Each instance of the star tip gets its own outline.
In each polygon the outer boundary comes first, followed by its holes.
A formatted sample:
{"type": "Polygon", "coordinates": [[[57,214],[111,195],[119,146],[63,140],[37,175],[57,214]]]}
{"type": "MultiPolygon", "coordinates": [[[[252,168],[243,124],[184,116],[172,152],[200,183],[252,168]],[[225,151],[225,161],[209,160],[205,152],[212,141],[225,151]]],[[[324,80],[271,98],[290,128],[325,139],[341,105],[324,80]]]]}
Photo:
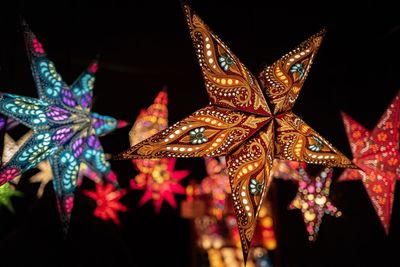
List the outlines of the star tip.
{"type": "Polygon", "coordinates": [[[117,123],[117,127],[118,129],[123,128],[127,126],[133,124],[124,120],[118,120],[117,123]]]}

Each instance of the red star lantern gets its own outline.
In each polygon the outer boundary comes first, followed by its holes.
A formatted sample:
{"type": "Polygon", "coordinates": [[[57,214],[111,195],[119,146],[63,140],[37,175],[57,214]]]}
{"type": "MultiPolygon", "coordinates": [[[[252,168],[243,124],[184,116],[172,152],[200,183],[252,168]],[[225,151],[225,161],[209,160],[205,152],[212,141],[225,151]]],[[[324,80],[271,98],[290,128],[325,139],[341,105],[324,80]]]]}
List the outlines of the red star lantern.
{"type": "Polygon", "coordinates": [[[165,200],[172,208],[177,208],[176,201],[174,195],[177,194],[182,194],[182,195],[186,193],[185,188],[180,184],[181,180],[189,175],[189,170],[184,170],[174,171],[175,167],[176,159],[162,159],[158,161],[158,164],[153,167],[151,175],[148,175],[146,180],[142,182],[141,179],[138,183],[136,179],[131,180],[131,188],[135,190],[146,190],[138,205],[142,205],[152,200],[154,204],[156,212],[160,212],[161,207],[164,201],[165,200]]]}
{"type": "Polygon", "coordinates": [[[369,131],[345,113],[342,113],[344,124],[354,159],[353,162],[362,170],[349,169],[345,170],[339,179],[341,181],[358,180],[362,180],[377,214],[387,235],[389,230],[393,203],[396,179],[399,179],[400,175],[399,131],[400,125],[400,90],[373,130],[369,131]]]}
{"type": "Polygon", "coordinates": [[[125,195],[125,190],[116,190],[112,184],[108,184],[104,185],[101,183],[96,183],[96,191],[89,191],[85,190],[84,194],[96,201],[96,207],[94,211],[94,216],[106,221],[111,219],[115,224],[119,225],[120,223],[118,212],[125,212],[128,210],[127,207],[120,203],[120,199],[125,195]]]}
{"type": "MultiPolygon", "coordinates": [[[[176,159],[134,159],[132,161],[139,173],[135,178],[131,180],[131,189],[138,190],[146,190],[139,203],[141,206],[152,199],[155,206],[156,212],[160,211],[164,199],[173,208],[177,207],[174,194],[185,194],[185,189],[179,182],[189,174],[188,170],[174,171],[176,159]]],[[[131,146],[141,141],[154,135],[168,126],[168,95],[166,90],[162,90],[157,96],[152,104],[146,109],[141,111],[134,124],[129,134],[131,146]]]]}

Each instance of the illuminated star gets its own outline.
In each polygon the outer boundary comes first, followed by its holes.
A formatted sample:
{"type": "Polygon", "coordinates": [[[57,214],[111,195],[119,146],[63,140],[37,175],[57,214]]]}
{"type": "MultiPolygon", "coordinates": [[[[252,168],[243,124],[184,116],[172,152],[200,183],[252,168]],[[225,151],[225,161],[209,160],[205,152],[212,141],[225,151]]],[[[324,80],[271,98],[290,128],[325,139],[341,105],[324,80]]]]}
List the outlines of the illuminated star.
{"type": "Polygon", "coordinates": [[[0,206],[5,206],[10,212],[14,212],[14,209],[11,201],[11,197],[16,196],[22,196],[22,193],[14,189],[13,186],[8,183],[4,184],[5,185],[0,186],[0,206]]]}
{"type": "MultiPolygon", "coordinates": [[[[177,207],[174,194],[185,194],[185,189],[179,182],[189,174],[187,170],[174,171],[176,159],[134,159],[132,162],[139,172],[134,179],[131,180],[131,188],[135,190],[146,190],[139,203],[141,206],[152,199],[156,212],[160,211],[164,199],[173,209],[177,207]]],[[[168,100],[168,96],[166,91],[162,90],[157,96],[152,104],[146,109],[141,111],[134,124],[129,134],[131,146],[149,137],[166,128],[168,124],[168,110],[167,106],[168,100]]]]}
{"type": "Polygon", "coordinates": [[[89,191],[85,190],[84,194],[96,201],[96,207],[94,211],[94,216],[106,221],[111,219],[115,224],[119,225],[120,223],[119,217],[117,212],[125,212],[128,210],[127,207],[120,203],[120,199],[125,195],[125,190],[116,190],[112,184],[108,184],[104,185],[101,183],[96,183],[96,191],[89,191]]]}
{"type": "Polygon", "coordinates": [[[324,214],[329,214],[336,217],[341,216],[341,212],[330,202],[329,197],[331,179],[333,170],[330,168],[326,168],[320,172],[318,176],[314,178],[309,176],[304,169],[300,167],[299,171],[298,171],[302,178],[299,182],[298,192],[295,198],[291,204],[290,208],[300,209],[303,215],[304,222],[306,225],[306,229],[309,235],[309,240],[312,241],[316,240],[324,214]]]}
{"type": "Polygon", "coordinates": [[[210,202],[211,210],[211,214],[215,216],[218,220],[222,219],[226,204],[225,202],[228,194],[230,194],[229,178],[226,172],[226,165],[224,157],[220,157],[220,159],[212,158],[206,158],[205,160],[207,175],[202,181],[200,185],[201,192],[205,194],[210,195],[211,199],[211,204],[210,202]]]}
{"type": "Polygon", "coordinates": [[[30,137],[8,162],[0,168],[0,184],[4,184],[28,170],[33,168],[49,158],[53,176],[53,184],[57,200],[61,222],[65,233],[68,229],[73,204],[74,194],[81,161],[85,162],[90,168],[112,183],[116,183],[115,176],[111,170],[111,166],[107,161],[98,137],[112,131],[118,127],[118,120],[91,112],[94,81],[98,66],[97,62],[93,62],[70,87],[65,83],[57,71],[53,62],[48,59],[42,45],[25,23],[24,34],[30,60],[33,77],[38,91],[39,99],[3,93],[0,97],[0,112],[32,129],[33,133],[30,137]]]}
{"type": "Polygon", "coordinates": [[[373,130],[369,131],[345,113],[342,114],[343,120],[354,159],[353,162],[362,170],[354,170],[348,169],[343,172],[339,179],[341,181],[358,180],[362,180],[376,212],[384,228],[387,235],[389,231],[396,181],[400,176],[399,130],[400,128],[400,90],[373,130]]]}
{"type": "Polygon", "coordinates": [[[256,226],[258,214],[270,183],[270,172],[274,158],[341,167],[353,167],[351,162],[301,119],[293,113],[292,109],[304,83],[323,37],[324,31],[313,36],[261,72],[258,79],[248,70],[230,50],[186,4],[184,10],[209,98],[210,104],[170,127],[130,148],[115,158],[120,159],[128,159],[178,157],[207,157],[226,156],[227,167],[242,245],[245,262],[256,226]]]}

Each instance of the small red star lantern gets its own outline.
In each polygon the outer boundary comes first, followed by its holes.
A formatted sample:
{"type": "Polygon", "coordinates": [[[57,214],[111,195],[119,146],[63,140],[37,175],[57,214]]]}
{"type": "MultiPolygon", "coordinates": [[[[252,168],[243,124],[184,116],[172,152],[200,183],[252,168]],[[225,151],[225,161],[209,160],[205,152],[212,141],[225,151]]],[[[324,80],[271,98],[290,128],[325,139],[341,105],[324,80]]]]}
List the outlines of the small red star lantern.
{"type": "Polygon", "coordinates": [[[115,224],[119,225],[120,223],[118,212],[125,212],[129,209],[121,203],[120,204],[120,200],[125,194],[125,190],[116,190],[112,184],[107,184],[103,185],[102,183],[96,183],[96,191],[89,191],[85,190],[84,193],[87,196],[95,200],[97,206],[94,211],[94,216],[95,216],[105,221],[112,220],[115,224]]]}
{"type": "Polygon", "coordinates": [[[177,194],[182,194],[182,195],[186,193],[185,189],[180,183],[181,180],[188,176],[189,172],[188,170],[183,170],[175,171],[176,159],[160,159],[157,165],[153,166],[151,175],[144,175],[145,179],[146,180],[140,181],[137,176],[136,179],[131,180],[131,188],[139,190],[146,190],[138,205],[143,205],[152,199],[157,213],[160,212],[161,207],[164,201],[165,200],[171,207],[176,208],[177,204],[174,195],[177,194]]]}

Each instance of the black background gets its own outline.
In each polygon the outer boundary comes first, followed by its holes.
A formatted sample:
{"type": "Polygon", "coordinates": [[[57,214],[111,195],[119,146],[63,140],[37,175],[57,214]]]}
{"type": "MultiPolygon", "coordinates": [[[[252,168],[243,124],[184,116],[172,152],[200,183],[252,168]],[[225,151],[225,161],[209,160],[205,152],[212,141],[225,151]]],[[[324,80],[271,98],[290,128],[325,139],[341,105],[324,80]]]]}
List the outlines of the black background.
{"type": "MultiPolygon", "coordinates": [[[[19,16],[23,16],[37,36],[67,83],[71,83],[98,52],[102,56],[96,82],[94,111],[133,122],[140,109],[149,105],[157,93],[164,85],[168,85],[170,123],[175,122],[208,103],[204,87],[179,0],[134,2],[110,1],[47,1],[18,1],[0,8],[0,90],[28,96],[36,96],[19,24],[19,16]]],[[[372,129],[400,87],[400,51],[400,17],[395,3],[364,1],[352,7],[350,2],[322,1],[318,3],[262,1],[193,1],[189,3],[210,27],[224,40],[247,67],[255,74],[311,35],[325,27],[328,31],[295,107],[295,112],[349,157],[351,156],[339,111],[344,110],[368,128],[372,129]]],[[[17,214],[13,215],[4,209],[0,209],[0,266],[190,266],[190,229],[188,221],[180,219],[178,211],[164,205],[160,214],[156,215],[151,204],[137,209],[136,204],[141,196],[141,192],[130,192],[122,201],[131,208],[129,213],[121,214],[122,226],[118,227],[91,217],[95,204],[78,190],[69,235],[66,241],[62,241],[52,186],[48,185],[43,199],[35,200],[37,185],[29,183],[24,176],[18,188],[26,194],[24,198],[14,200],[17,214]]],[[[399,196],[395,198],[390,235],[386,236],[361,182],[334,183],[332,187],[332,199],[344,214],[339,220],[325,215],[318,240],[314,243],[308,242],[300,211],[287,211],[287,206],[296,193],[296,186],[290,182],[275,179],[270,192],[275,208],[278,244],[276,255],[276,266],[399,266],[396,247],[400,239],[399,196]]],[[[106,152],[117,154],[128,147],[128,127],[101,139],[106,152]]],[[[205,175],[202,159],[178,160],[177,169],[190,169],[192,178],[199,180],[205,175]]],[[[127,188],[129,179],[134,176],[133,167],[129,161],[116,162],[112,164],[122,186],[127,188]]],[[[83,187],[93,188],[92,182],[85,182],[83,187]]],[[[339,168],[335,173],[335,177],[340,174],[339,168]]]]}

